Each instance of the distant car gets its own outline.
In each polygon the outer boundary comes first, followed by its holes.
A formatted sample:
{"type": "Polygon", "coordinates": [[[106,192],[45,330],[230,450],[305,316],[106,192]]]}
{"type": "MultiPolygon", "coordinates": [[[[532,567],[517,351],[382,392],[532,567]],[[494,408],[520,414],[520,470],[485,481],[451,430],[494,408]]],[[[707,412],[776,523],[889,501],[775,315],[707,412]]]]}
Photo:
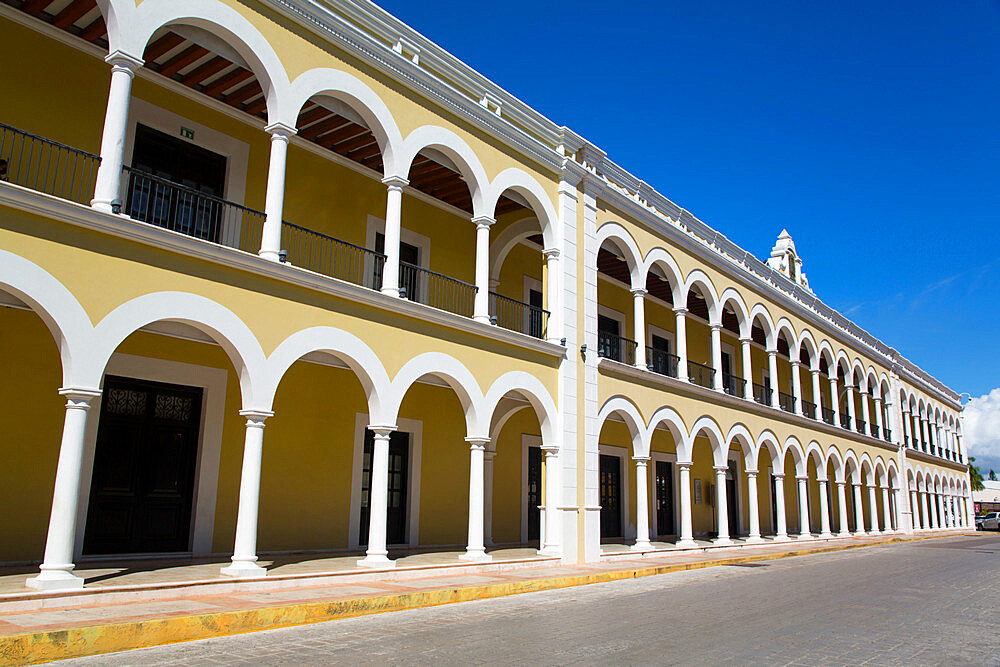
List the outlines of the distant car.
{"type": "Polygon", "coordinates": [[[1000,512],[991,512],[977,518],[976,522],[978,529],[987,530],[1000,530],[1000,512]]]}

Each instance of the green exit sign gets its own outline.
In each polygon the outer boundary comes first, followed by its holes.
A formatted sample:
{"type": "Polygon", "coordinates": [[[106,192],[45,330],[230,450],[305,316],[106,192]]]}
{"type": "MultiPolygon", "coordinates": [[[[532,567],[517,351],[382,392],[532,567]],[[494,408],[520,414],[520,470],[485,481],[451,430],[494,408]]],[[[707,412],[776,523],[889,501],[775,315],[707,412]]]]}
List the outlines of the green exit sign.
{"type": "Polygon", "coordinates": [[[193,140],[195,135],[194,130],[181,126],[180,131],[180,136],[184,138],[189,140],[193,140]]]}

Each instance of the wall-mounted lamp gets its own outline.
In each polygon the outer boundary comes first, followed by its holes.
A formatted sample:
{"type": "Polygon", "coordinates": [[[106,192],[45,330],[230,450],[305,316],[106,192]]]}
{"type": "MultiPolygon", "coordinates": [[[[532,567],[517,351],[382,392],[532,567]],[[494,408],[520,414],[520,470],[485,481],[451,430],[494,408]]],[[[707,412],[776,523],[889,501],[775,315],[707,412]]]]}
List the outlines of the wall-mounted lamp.
{"type": "Polygon", "coordinates": [[[584,344],[581,347],[580,352],[581,350],[581,356],[584,361],[586,361],[586,354],[587,346],[588,345],[584,344]]]}

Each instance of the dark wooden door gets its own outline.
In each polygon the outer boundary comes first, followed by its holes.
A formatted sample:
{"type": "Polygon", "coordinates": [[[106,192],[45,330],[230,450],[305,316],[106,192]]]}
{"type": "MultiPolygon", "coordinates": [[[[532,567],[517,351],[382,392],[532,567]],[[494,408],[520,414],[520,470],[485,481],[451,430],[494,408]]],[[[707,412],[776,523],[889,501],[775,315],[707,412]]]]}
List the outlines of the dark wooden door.
{"type": "Polygon", "coordinates": [[[620,458],[612,455],[600,455],[600,492],[601,514],[601,538],[622,538],[622,533],[620,467],[620,458]]]}
{"type": "Polygon", "coordinates": [[[527,493],[527,540],[540,540],[540,512],[539,507],[542,503],[541,487],[542,483],[542,455],[540,447],[534,446],[528,448],[527,493]]]}
{"type": "Polygon", "coordinates": [[[737,474],[736,462],[730,460],[729,469],[726,479],[728,528],[731,537],[739,536],[739,512],[737,474]]]}
{"type": "Polygon", "coordinates": [[[202,394],[202,389],[108,376],[104,385],[84,543],[84,554],[106,554],[180,552],[189,550],[189,543],[202,394]]]}
{"type": "Polygon", "coordinates": [[[657,535],[676,535],[674,523],[673,478],[673,464],[665,461],[657,461],[655,471],[655,482],[657,522],[657,535]]]}
{"type": "MultiPolygon", "coordinates": [[[[391,434],[389,444],[386,543],[398,545],[407,543],[408,477],[409,433],[396,431],[391,434]]],[[[359,535],[360,544],[364,546],[368,544],[370,518],[371,478],[372,460],[374,445],[374,435],[370,430],[366,430],[363,454],[362,487],[362,498],[359,535]]]]}

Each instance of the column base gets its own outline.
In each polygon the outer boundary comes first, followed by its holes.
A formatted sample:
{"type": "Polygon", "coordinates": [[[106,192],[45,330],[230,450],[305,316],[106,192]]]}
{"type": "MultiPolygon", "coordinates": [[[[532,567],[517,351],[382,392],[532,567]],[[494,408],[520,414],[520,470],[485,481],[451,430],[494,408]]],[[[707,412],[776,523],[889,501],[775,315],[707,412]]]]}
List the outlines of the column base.
{"type": "Polygon", "coordinates": [[[487,315],[474,315],[473,317],[474,321],[479,322],[485,324],[490,324],[490,317],[487,315]]]}
{"type": "Polygon", "coordinates": [[[855,531],[852,535],[852,536],[857,537],[865,537],[869,534],[865,531],[855,531]]]}
{"type": "Polygon", "coordinates": [[[538,555],[543,556],[561,557],[562,555],[560,548],[556,545],[547,545],[535,551],[538,555]]]}
{"type": "Polygon", "coordinates": [[[745,540],[745,544],[758,544],[765,543],[765,540],[759,535],[755,536],[748,536],[745,540]]]}
{"type": "Polygon", "coordinates": [[[363,559],[357,561],[357,566],[360,567],[376,569],[393,568],[395,567],[395,561],[389,559],[386,554],[370,554],[372,553],[366,555],[363,559]]]}
{"type": "Polygon", "coordinates": [[[728,538],[717,538],[712,541],[713,546],[731,546],[735,544],[733,540],[727,537],[728,538]]]}
{"type": "Polygon", "coordinates": [[[113,209],[110,200],[99,200],[95,199],[91,201],[91,207],[102,212],[109,213],[109,214],[113,213],[113,209]]]}
{"type": "Polygon", "coordinates": [[[810,540],[814,539],[814,536],[810,533],[800,533],[794,538],[797,540],[810,540]]]}
{"type": "Polygon", "coordinates": [[[680,540],[674,544],[676,547],[687,548],[700,546],[692,539],[686,540],[680,540]]]}
{"type": "Polygon", "coordinates": [[[773,542],[788,542],[793,540],[789,535],[785,534],[776,535],[771,538],[773,542]]]}
{"type": "Polygon", "coordinates": [[[267,570],[254,562],[244,561],[233,561],[231,565],[221,568],[220,572],[225,575],[234,577],[247,578],[265,578],[267,570]]]}
{"type": "Polygon", "coordinates": [[[464,553],[459,555],[459,560],[473,562],[489,562],[493,560],[491,555],[486,554],[484,550],[468,550],[464,553]]]}
{"type": "Polygon", "coordinates": [[[276,262],[280,262],[279,252],[275,250],[260,250],[258,254],[261,258],[271,261],[276,262]]]}
{"type": "Polygon", "coordinates": [[[630,546],[630,551],[637,552],[644,552],[651,551],[653,548],[651,542],[647,541],[638,541],[630,546]]]}
{"type": "Polygon", "coordinates": [[[821,532],[818,537],[821,539],[831,539],[835,536],[830,532],[824,532],[826,533],[821,532]]]}
{"type": "Polygon", "coordinates": [[[380,290],[382,294],[396,298],[400,298],[399,288],[383,288],[380,290]]]}
{"type": "Polygon", "coordinates": [[[839,531],[836,536],[842,538],[846,538],[851,537],[851,533],[848,531],[839,531]]]}
{"type": "Polygon", "coordinates": [[[84,579],[71,573],[73,564],[56,568],[50,568],[43,565],[39,574],[28,578],[25,583],[26,587],[44,591],[75,590],[84,588],[84,579]]]}

